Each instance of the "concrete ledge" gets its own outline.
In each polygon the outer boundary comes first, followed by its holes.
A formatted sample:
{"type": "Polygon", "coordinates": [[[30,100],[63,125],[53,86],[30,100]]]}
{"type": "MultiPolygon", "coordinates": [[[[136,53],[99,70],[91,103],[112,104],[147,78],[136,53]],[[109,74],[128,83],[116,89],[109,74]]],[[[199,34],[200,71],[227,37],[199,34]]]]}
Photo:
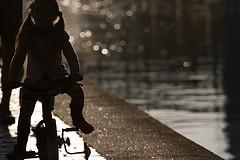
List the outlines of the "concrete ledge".
{"type": "MultiPolygon", "coordinates": [[[[118,98],[109,94],[90,82],[84,82],[85,104],[84,113],[87,120],[93,124],[96,130],[92,134],[83,136],[88,143],[107,159],[120,160],[147,160],[152,159],[171,160],[175,159],[182,160],[220,160],[222,159],[211,152],[189,140],[174,131],[151,117],[145,113],[139,110],[134,106],[129,104],[118,98]]],[[[71,119],[69,115],[69,106],[68,108],[69,98],[65,95],[59,95],[56,99],[55,113],[68,124],[71,124],[71,119]]]]}

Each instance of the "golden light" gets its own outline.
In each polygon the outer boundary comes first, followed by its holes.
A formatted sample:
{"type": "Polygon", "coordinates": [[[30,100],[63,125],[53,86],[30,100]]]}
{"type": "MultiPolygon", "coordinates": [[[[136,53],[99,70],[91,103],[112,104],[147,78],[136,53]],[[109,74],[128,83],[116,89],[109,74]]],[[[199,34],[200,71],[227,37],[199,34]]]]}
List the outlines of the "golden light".
{"type": "Polygon", "coordinates": [[[99,45],[95,45],[91,48],[95,51],[99,51],[100,50],[100,46],[99,45]]]}
{"type": "Polygon", "coordinates": [[[109,53],[108,49],[104,48],[103,50],[102,48],[102,54],[107,55],[109,53]]]}

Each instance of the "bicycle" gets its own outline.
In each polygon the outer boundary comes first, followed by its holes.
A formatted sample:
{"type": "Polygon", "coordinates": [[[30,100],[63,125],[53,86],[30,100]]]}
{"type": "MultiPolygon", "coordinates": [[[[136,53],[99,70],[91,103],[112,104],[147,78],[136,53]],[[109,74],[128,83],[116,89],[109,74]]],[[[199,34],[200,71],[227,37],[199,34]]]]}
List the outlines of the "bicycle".
{"type": "MultiPolygon", "coordinates": [[[[42,104],[42,111],[43,119],[36,125],[37,126],[32,128],[33,133],[36,138],[36,144],[38,151],[39,152],[31,151],[26,151],[25,156],[24,154],[24,159],[34,158],[38,158],[41,160],[59,160],[59,150],[63,145],[67,154],[84,154],[86,160],[90,157],[91,151],[86,142],[83,143],[84,147],[84,151],[73,152],[69,152],[66,146],[70,146],[71,144],[69,137],[65,138],[63,133],[68,132],[79,131],[79,129],[74,127],[72,128],[66,128],[62,129],[61,136],[57,135],[57,128],[56,121],[52,116],[52,110],[54,110],[50,107],[44,107],[42,104]]],[[[13,86],[11,88],[25,87],[25,89],[27,88],[30,93],[33,94],[37,95],[40,99],[46,97],[51,96],[55,96],[60,93],[58,88],[50,90],[46,92],[32,90],[26,86],[25,85],[24,83],[20,83],[13,86]]],[[[67,81],[71,81],[71,80],[68,76],[65,80],[67,81]]]]}

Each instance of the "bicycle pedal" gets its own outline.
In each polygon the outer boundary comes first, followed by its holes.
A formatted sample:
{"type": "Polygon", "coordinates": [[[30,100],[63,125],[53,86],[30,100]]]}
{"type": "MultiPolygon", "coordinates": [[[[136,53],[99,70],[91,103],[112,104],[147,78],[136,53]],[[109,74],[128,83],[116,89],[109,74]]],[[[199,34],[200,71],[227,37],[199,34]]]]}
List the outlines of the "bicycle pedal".
{"type": "Polygon", "coordinates": [[[70,138],[69,140],[68,136],[64,142],[66,144],[67,144],[69,147],[71,143],[70,142],[70,138]]]}
{"type": "Polygon", "coordinates": [[[75,131],[79,131],[79,128],[75,127],[71,128],[67,128],[63,129],[63,131],[68,132],[75,131]]]}

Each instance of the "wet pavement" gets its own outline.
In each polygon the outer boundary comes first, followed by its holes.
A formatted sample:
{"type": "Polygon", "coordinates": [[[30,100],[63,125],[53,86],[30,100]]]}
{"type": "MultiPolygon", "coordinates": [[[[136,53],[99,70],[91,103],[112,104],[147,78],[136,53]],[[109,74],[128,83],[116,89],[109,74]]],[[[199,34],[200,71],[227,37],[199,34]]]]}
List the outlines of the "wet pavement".
{"type": "MultiPolygon", "coordinates": [[[[134,106],[125,102],[117,97],[111,95],[102,89],[97,87],[97,85],[86,80],[84,83],[85,101],[84,114],[87,120],[95,127],[95,131],[89,135],[83,135],[83,138],[87,141],[89,145],[96,149],[98,153],[99,153],[107,159],[115,160],[146,160],[150,159],[163,160],[177,159],[185,160],[183,159],[192,160],[190,159],[199,160],[221,160],[221,158],[209,151],[189,140],[148,115],[134,106]]],[[[56,97],[55,113],[68,124],[71,124],[71,120],[69,117],[69,107],[65,107],[69,102],[69,98],[65,95],[60,95],[56,97]]]]}
{"type": "MultiPolygon", "coordinates": [[[[16,142],[17,130],[17,118],[15,123],[16,124],[14,124],[10,126],[6,126],[2,124],[0,124],[0,160],[7,160],[6,155],[8,153],[12,150],[16,142]]],[[[69,152],[80,152],[84,150],[84,142],[83,140],[77,132],[68,132],[70,133],[65,133],[65,138],[69,137],[70,139],[71,145],[67,148],[69,152]]],[[[18,117],[19,111],[19,99],[18,97],[19,89],[15,89],[12,95],[10,108],[12,112],[13,116],[18,117]]],[[[67,154],[63,146],[59,150],[59,160],[84,160],[84,154],[78,154],[70,155],[72,154],[67,154]]],[[[41,104],[40,102],[37,102],[31,122],[32,126],[36,126],[37,123],[42,119],[41,104]]],[[[27,150],[30,151],[36,151],[37,153],[36,141],[35,137],[34,137],[32,132],[31,131],[29,138],[27,146],[27,150]]],[[[53,116],[54,119],[56,119],[58,134],[59,135],[61,135],[61,129],[71,127],[62,121],[56,116],[53,116]]],[[[91,151],[91,156],[90,154],[89,160],[103,160],[106,158],[101,157],[96,151],[96,150],[90,147],[91,151]]],[[[36,160],[39,158],[32,158],[30,160],[36,160]]]]}

